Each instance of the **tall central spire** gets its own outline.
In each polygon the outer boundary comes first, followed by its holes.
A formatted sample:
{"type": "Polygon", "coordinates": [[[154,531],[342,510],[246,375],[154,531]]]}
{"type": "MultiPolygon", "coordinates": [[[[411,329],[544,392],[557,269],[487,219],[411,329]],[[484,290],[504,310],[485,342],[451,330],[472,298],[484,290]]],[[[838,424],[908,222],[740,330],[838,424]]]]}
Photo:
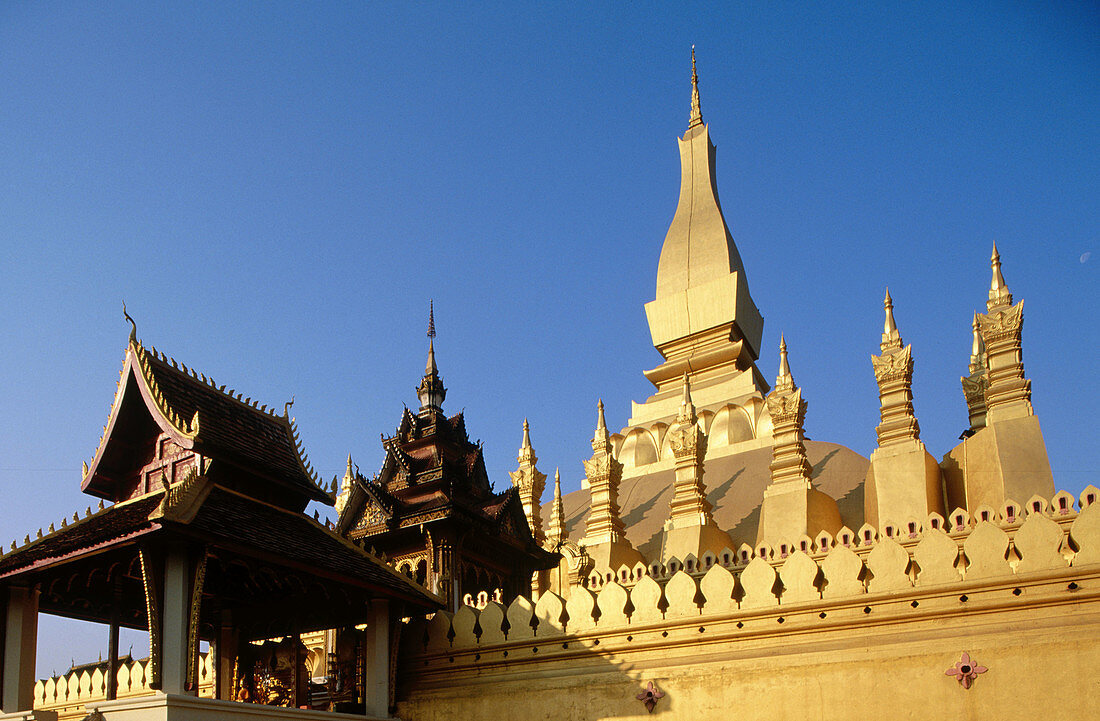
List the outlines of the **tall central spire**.
{"type": "Polygon", "coordinates": [[[417,389],[417,395],[421,402],[420,413],[432,411],[439,412],[446,395],[446,390],[438,373],[434,352],[434,338],[436,334],[434,319],[434,303],[430,299],[429,321],[427,335],[429,339],[429,348],[424,377],[417,389]]]}
{"type": "Polygon", "coordinates": [[[692,86],[691,109],[691,114],[688,128],[690,129],[703,124],[698,85],[698,77],[696,68],[695,47],[693,44],[691,53],[692,63],[692,86]]]}

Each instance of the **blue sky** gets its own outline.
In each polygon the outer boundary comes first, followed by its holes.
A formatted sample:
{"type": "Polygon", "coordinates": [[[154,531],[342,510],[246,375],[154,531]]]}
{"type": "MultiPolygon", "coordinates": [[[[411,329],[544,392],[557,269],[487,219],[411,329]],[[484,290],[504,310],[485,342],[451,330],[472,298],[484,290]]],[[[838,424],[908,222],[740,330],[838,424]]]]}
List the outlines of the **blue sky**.
{"type": "MultiPolygon", "coordinates": [[[[779,334],[786,333],[794,375],[809,402],[807,434],[870,454],[879,407],[869,357],[878,348],[884,287],[890,287],[902,336],[913,345],[915,408],[930,452],[942,457],[967,423],[958,377],[967,371],[971,313],[985,306],[990,245],[997,240],[1009,288],[1025,302],[1024,358],[1058,486],[1074,491],[1096,482],[1097,221],[1100,216],[1100,11],[1094,3],[797,3],[480,5],[348,3],[9,3],[0,4],[0,248],[4,262],[0,413],[0,539],[18,538],[89,504],[79,491],[81,461],[90,459],[109,410],[129,328],[120,315],[124,299],[145,342],[272,406],[291,398],[309,457],[325,479],[341,472],[347,452],[369,473],[382,462],[379,434],[392,432],[423,371],[428,298],[435,298],[438,358],[451,412],[464,409],[472,437],[483,439],[490,476],[504,488],[527,416],[543,472],[560,465],[566,490],[578,487],[600,396],[616,429],[652,390],[640,372],[657,365],[642,307],[654,294],[657,257],[678,197],[677,138],[689,115],[690,46],[697,45],[703,113],[717,147],[720,199],[765,322],[763,374],[774,378],[779,334]]],[[[42,674],[95,655],[106,639],[94,630],[86,644],[47,620],[40,645],[42,674]]]]}

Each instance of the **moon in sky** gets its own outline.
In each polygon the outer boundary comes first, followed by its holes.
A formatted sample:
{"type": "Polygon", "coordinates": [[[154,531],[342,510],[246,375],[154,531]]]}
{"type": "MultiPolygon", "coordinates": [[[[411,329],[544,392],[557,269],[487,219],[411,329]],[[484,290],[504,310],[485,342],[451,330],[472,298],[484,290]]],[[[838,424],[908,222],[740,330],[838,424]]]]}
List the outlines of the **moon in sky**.
{"type": "Polygon", "coordinates": [[[1080,257],[1080,263],[1084,264],[1084,263],[1088,262],[1091,256],[1091,251],[1083,253],[1080,257]]]}

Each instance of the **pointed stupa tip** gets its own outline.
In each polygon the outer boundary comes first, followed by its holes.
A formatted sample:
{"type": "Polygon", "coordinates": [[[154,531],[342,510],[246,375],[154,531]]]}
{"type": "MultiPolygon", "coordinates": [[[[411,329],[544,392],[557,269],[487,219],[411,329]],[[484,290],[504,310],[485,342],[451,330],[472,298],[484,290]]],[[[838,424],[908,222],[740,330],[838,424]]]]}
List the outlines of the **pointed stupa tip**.
{"type": "Polygon", "coordinates": [[[696,66],[695,47],[693,43],[691,52],[692,66],[692,83],[691,114],[688,129],[690,129],[703,124],[698,86],[698,78],[696,66]]]}
{"type": "Polygon", "coordinates": [[[896,332],[897,328],[893,313],[893,302],[888,288],[887,286],[884,302],[885,315],[884,330],[884,334],[890,334],[896,332]]]}
{"type": "Polygon", "coordinates": [[[346,479],[353,479],[355,474],[354,474],[352,457],[350,452],[347,457],[345,476],[343,477],[346,479]]]}
{"type": "Polygon", "coordinates": [[[992,311],[998,307],[1012,304],[1012,296],[1005,282],[1002,272],[1000,258],[995,242],[994,241],[991,257],[992,278],[988,295],[987,310],[992,311]]]}
{"type": "Polygon", "coordinates": [[[525,417],[523,425],[523,438],[522,442],[521,449],[527,449],[531,448],[531,443],[529,433],[529,426],[528,419],[525,417]]]}
{"type": "Polygon", "coordinates": [[[601,398],[598,401],[598,410],[597,431],[607,431],[604,409],[604,405],[601,398]]]}
{"type": "Polygon", "coordinates": [[[687,406],[692,404],[689,376],[685,371],[683,378],[682,406],[687,406]]]}
{"type": "Polygon", "coordinates": [[[554,497],[556,501],[561,498],[560,470],[561,468],[555,468],[554,485],[554,497]]]}
{"type": "Polygon", "coordinates": [[[779,377],[782,378],[791,376],[788,360],[788,353],[787,346],[785,342],[785,335],[781,334],[780,352],[779,377]]]}

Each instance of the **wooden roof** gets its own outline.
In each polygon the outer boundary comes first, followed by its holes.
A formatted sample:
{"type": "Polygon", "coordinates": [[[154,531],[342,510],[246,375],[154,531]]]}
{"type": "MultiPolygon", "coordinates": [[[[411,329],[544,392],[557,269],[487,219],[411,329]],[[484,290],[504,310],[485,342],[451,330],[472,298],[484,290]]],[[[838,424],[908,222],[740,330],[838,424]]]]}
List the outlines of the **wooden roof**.
{"type": "Polygon", "coordinates": [[[120,500],[118,463],[132,461],[135,445],[150,442],[150,434],[164,433],[181,448],[196,452],[208,463],[214,460],[233,466],[239,478],[249,477],[251,491],[263,496],[263,484],[269,484],[273,494],[285,499],[283,504],[301,511],[310,500],[332,505],[332,495],[320,486],[316,475],[310,467],[299,442],[293,420],[288,417],[288,403],[281,415],[223,386],[153,349],[148,350],[131,334],[118,390],[104,433],[92,462],[86,469],[81,489],[89,494],[115,501],[120,500]]]}

